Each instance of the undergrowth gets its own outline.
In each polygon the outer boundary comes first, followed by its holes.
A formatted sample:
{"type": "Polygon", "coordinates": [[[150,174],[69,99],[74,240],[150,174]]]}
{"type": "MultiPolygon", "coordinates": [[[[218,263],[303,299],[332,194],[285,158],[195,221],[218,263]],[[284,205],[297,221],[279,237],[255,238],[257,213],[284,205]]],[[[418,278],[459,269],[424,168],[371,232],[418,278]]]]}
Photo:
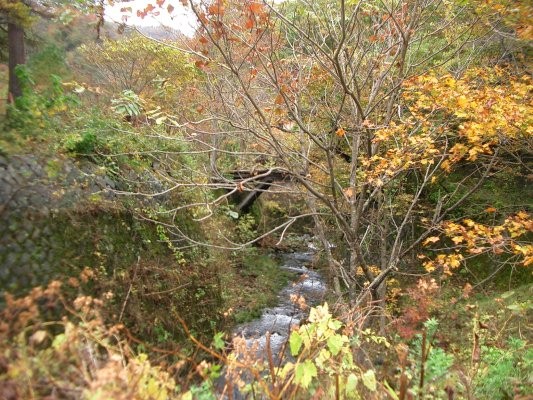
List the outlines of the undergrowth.
{"type": "MultiPolygon", "coordinates": [[[[472,319],[471,352],[468,361],[442,347],[438,339],[439,321],[430,318],[423,322],[418,331],[410,340],[386,338],[365,327],[371,308],[352,309],[337,318],[333,316],[327,304],[310,309],[307,321],[292,330],[282,354],[272,354],[269,335],[259,354],[259,343],[251,343],[240,337],[234,337],[229,345],[222,332],[215,335],[210,346],[198,340],[181,319],[176,322],[181,323],[191,345],[205,356],[198,362],[180,346],[162,349],[145,344],[145,351],[139,351],[139,340],[121,323],[107,324],[101,314],[111,295],[99,299],[79,293],[73,300],[68,300],[60,282],[54,281],[45,288],[35,288],[25,297],[6,296],[6,306],[1,313],[0,336],[0,392],[4,398],[123,399],[205,399],[232,398],[237,392],[258,399],[413,399],[524,399],[532,395],[533,354],[525,338],[509,337],[504,344],[491,343],[490,331],[477,319],[472,319]],[[390,356],[394,363],[396,372],[384,376],[380,369],[361,356],[371,346],[390,356]],[[171,356],[173,363],[161,362],[161,356],[171,356]]],[[[81,282],[93,279],[93,273],[87,268],[80,277],[81,282]]],[[[307,308],[306,302],[298,301],[299,306],[307,308]]]]}

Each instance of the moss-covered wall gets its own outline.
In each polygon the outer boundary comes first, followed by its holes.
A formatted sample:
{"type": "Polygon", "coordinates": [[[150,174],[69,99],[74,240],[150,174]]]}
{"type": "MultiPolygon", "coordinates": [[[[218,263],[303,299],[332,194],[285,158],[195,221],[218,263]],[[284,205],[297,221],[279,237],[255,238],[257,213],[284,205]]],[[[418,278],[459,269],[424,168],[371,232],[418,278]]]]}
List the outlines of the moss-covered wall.
{"type": "MultiPolygon", "coordinates": [[[[24,293],[34,286],[46,285],[52,279],[61,279],[75,296],[79,289],[78,284],[80,273],[88,266],[94,277],[82,290],[96,297],[107,297],[109,319],[115,321],[120,317],[132,333],[150,343],[172,342],[184,335],[176,317],[180,317],[197,333],[210,335],[218,323],[222,299],[218,271],[206,265],[208,257],[200,251],[178,254],[169,245],[168,236],[157,225],[139,218],[139,209],[157,208],[162,205],[146,199],[115,196],[113,189],[120,189],[121,182],[106,175],[105,170],[96,164],[59,155],[22,155],[18,156],[0,156],[0,292],[24,293]]],[[[179,219],[180,229],[197,239],[202,231],[185,215],[179,219]]],[[[144,176],[136,178],[140,182],[147,182],[144,176]]]]}
{"type": "Polygon", "coordinates": [[[100,266],[110,269],[130,265],[142,250],[143,239],[135,229],[131,215],[124,211],[105,212],[94,210],[90,212],[62,211],[46,215],[31,213],[17,213],[3,219],[3,230],[0,242],[0,284],[2,288],[15,292],[44,283],[62,276],[77,276],[85,266],[100,266]]]}
{"type": "MultiPolygon", "coordinates": [[[[152,234],[149,228],[142,228],[125,206],[104,190],[117,185],[106,176],[97,173],[97,166],[83,169],[71,160],[56,157],[43,159],[32,156],[0,157],[0,287],[4,290],[19,292],[62,276],[77,276],[84,266],[110,269],[131,264],[137,257],[148,238],[142,236],[152,234]]],[[[156,250],[152,245],[150,251],[156,250]]]]}

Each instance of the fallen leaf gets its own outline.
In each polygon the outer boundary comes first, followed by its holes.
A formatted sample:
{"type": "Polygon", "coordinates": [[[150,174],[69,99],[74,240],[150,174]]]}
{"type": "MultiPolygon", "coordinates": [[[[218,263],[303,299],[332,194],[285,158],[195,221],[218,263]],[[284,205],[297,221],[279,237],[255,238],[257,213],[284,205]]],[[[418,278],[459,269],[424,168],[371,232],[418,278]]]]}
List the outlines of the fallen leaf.
{"type": "Polygon", "coordinates": [[[473,288],[471,284],[467,283],[466,283],[463,289],[463,297],[465,298],[469,298],[471,291],[472,293],[473,288]]]}
{"type": "Polygon", "coordinates": [[[437,236],[433,236],[426,239],[423,243],[424,246],[426,246],[431,243],[435,243],[439,241],[441,239],[437,236]]]}

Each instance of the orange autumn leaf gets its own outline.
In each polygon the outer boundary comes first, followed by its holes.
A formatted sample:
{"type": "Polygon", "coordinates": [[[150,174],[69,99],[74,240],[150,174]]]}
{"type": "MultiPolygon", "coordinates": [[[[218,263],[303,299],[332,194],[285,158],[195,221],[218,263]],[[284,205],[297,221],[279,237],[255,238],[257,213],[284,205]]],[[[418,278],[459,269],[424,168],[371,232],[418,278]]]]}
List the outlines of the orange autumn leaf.
{"type": "Polygon", "coordinates": [[[335,133],[337,136],[341,137],[345,136],[346,133],[345,130],[341,127],[337,129],[335,133]]]}
{"type": "Polygon", "coordinates": [[[464,241],[464,237],[460,236],[456,236],[452,238],[452,240],[455,244],[459,244],[464,241]]]}
{"type": "Polygon", "coordinates": [[[257,14],[262,13],[263,9],[263,4],[255,2],[251,2],[249,8],[250,6],[250,11],[255,14],[257,14]]]}
{"type": "Polygon", "coordinates": [[[223,5],[219,3],[217,5],[216,3],[209,6],[208,9],[209,14],[214,15],[223,15],[225,10],[224,6],[223,5]]]}
{"type": "Polygon", "coordinates": [[[250,18],[248,18],[245,23],[244,27],[246,28],[244,29],[252,29],[254,25],[254,20],[250,18]]]}
{"type": "Polygon", "coordinates": [[[464,287],[463,288],[463,297],[468,299],[473,289],[472,285],[470,283],[466,283],[464,287]]]}
{"type": "Polygon", "coordinates": [[[349,187],[343,190],[343,191],[346,197],[349,198],[353,197],[354,193],[354,189],[353,187],[349,187]]]}

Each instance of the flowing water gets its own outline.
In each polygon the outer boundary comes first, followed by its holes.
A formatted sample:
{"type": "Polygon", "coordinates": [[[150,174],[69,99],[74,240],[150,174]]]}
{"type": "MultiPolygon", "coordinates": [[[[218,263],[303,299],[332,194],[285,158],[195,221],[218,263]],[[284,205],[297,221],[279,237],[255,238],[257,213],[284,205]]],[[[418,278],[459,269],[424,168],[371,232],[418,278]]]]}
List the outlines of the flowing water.
{"type": "Polygon", "coordinates": [[[267,331],[270,333],[270,343],[273,355],[276,359],[290,333],[291,326],[298,325],[307,315],[307,311],[302,310],[298,305],[291,301],[291,297],[304,296],[307,305],[313,306],[322,301],[326,288],[324,280],[318,272],[308,268],[312,261],[313,252],[296,252],[284,254],[280,268],[297,274],[297,278],[282,290],[278,295],[279,301],[275,307],[266,308],[259,319],[239,325],[233,333],[244,337],[251,346],[253,342],[259,342],[258,353],[262,356],[265,349],[267,331]]]}
{"type": "MultiPolygon", "coordinates": [[[[312,306],[322,302],[326,289],[325,281],[318,272],[308,268],[312,262],[313,252],[295,252],[284,254],[279,268],[293,273],[297,276],[291,283],[281,290],[278,296],[278,302],[276,306],[264,309],[260,318],[256,320],[239,325],[234,331],[234,335],[245,337],[248,349],[257,346],[257,357],[266,357],[266,347],[267,333],[270,333],[270,346],[273,358],[277,362],[281,357],[292,326],[299,325],[307,316],[309,309],[303,310],[290,299],[296,296],[303,296],[307,305],[312,306]]],[[[248,398],[233,387],[233,399],[243,399],[248,398]]],[[[219,383],[224,386],[226,379],[223,373],[223,377],[219,383]]],[[[247,381],[252,379],[244,374],[243,378],[247,381]]]]}

